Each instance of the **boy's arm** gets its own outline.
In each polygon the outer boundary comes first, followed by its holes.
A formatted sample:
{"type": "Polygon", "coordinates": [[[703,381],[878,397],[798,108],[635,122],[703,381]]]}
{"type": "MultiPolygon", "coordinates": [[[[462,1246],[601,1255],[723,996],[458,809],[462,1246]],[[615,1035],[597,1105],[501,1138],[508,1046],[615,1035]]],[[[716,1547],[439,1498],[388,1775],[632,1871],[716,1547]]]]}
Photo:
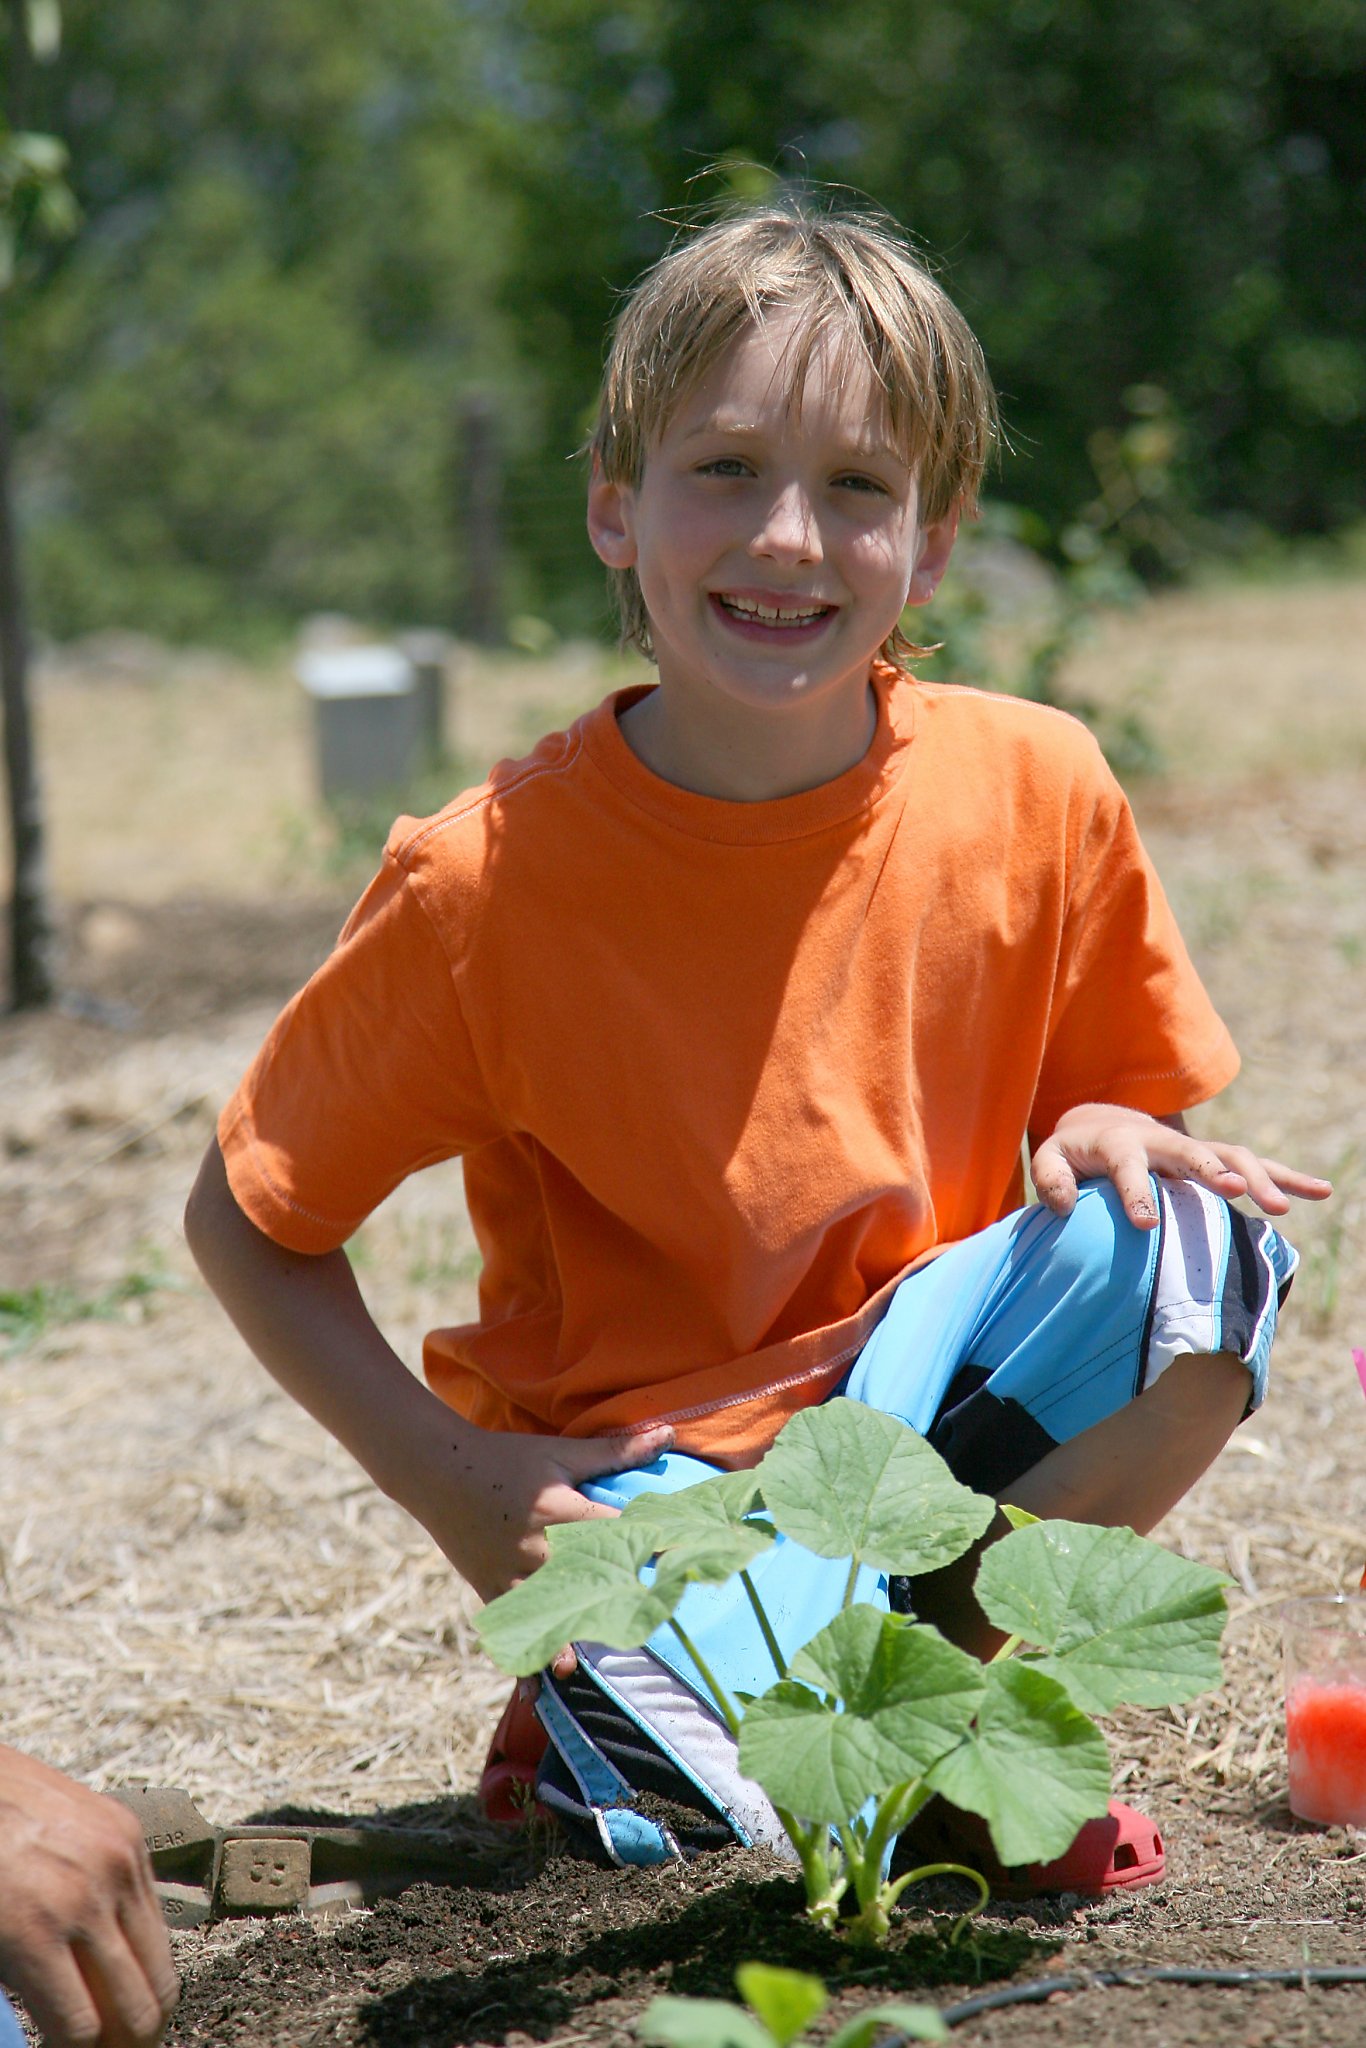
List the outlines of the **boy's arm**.
{"type": "Polygon", "coordinates": [[[577,1491],[581,1481],[648,1462],[673,1441],[666,1424],[611,1438],[564,1438],[484,1431],[460,1417],[417,1379],[388,1344],[365,1306],[344,1251],[312,1255],[293,1253],[267,1236],[244,1214],[232,1192],[217,1141],[207,1152],[186,1211],[185,1234],[202,1273],[253,1352],[274,1378],[350,1451],[383,1492],[408,1509],[482,1598],[491,1600],[534,1569],[546,1556],[544,1529],[551,1524],[612,1514],[577,1491]]]}
{"type": "Polygon", "coordinates": [[[1330,1182],[1261,1157],[1246,1147],[1195,1138],[1186,1133],[1183,1118],[1160,1119],[1114,1104],[1081,1104],[1066,1112],[1032,1157],[1031,1173],[1040,1201],[1062,1216],[1070,1213],[1076,1201],[1079,1180],[1108,1177],[1119,1192],[1128,1218],[1139,1228],[1154,1228],[1157,1222],[1148,1175],[1195,1180],[1228,1201],[1247,1195],[1265,1213],[1282,1216],[1289,1208],[1289,1196],[1322,1201],[1332,1193],[1330,1182]]]}

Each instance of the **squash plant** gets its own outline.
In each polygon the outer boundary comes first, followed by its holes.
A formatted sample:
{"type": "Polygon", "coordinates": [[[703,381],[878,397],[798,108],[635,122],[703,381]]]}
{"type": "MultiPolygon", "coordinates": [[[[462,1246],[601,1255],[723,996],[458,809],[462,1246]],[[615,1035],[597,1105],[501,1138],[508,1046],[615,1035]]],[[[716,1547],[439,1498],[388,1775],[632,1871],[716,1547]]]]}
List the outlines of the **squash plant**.
{"type": "MultiPolygon", "coordinates": [[[[808,2048],[807,2027],[824,2013],[830,2001],[821,1979],[800,1972],[755,1962],[741,1964],[734,1974],[744,2006],[721,2000],[661,1996],[654,1999],[635,2027],[640,2040],[666,2048],[808,2048]]],[[[827,2038],[823,2048],[870,2048],[892,2028],[899,2042],[949,2040],[949,2029],[933,2006],[897,2002],[866,2009],[827,2038]]]]}
{"type": "Polygon", "coordinates": [[[1009,1639],[993,1661],[984,1664],[928,1626],[856,1598],[861,1570],[915,1577],[953,1562],[987,1531],[997,1503],[960,1485],[924,1439],[892,1417],[839,1397],[791,1418],[757,1468],[633,1499],[619,1516],[551,1527],[547,1563],[483,1612],[478,1628],[486,1653],[511,1674],[539,1671],[569,1639],[634,1649],[661,1631],[672,1631],[739,1746],[739,1767],[768,1794],[801,1864],[811,1918],[832,1927],[852,1890],[851,1938],[878,1942],[905,1886],[947,1867],[929,1864],[891,1880],[886,1871],[895,1838],[934,1793],[984,1818],[1001,1862],[1013,1866],[1061,1855],[1086,1820],[1106,1813],[1110,1780],[1108,1749],[1092,1717],[1126,1703],[1151,1706],[1180,1703],[1219,1683],[1225,1578],[1125,1530],[1010,1515],[1020,1525],[986,1549],[974,1582],[981,1610],[1009,1639]],[[689,1585],[724,1583],[737,1573],[770,1650],[774,1680],[761,1694],[731,1697],[677,1617],[689,1585]],[[849,1565],[841,1607],[805,1644],[785,1654],[748,1568],[779,1537],[849,1565]]]}

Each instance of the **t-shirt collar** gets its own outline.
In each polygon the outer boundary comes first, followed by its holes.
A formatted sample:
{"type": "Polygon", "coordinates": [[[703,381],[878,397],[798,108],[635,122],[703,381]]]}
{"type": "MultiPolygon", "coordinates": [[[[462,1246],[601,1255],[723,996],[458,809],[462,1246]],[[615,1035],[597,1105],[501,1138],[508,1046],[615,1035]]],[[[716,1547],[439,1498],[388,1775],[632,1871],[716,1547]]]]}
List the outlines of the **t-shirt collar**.
{"type": "Polygon", "coordinates": [[[614,693],[586,717],[582,729],[587,755],[622,797],[675,830],[708,840],[753,845],[803,837],[845,823],[881,803],[896,784],[914,734],[918,692],[915,679],[888,663],[876,661],[870,674],[877,705],[876,729],[868,750],[855,765],[832,781],[788,797],[756,802],[717,799],[678,787],[657,776],[638,759],[621,732],[618,715],[654,685],[636,686],[614,693]]]}

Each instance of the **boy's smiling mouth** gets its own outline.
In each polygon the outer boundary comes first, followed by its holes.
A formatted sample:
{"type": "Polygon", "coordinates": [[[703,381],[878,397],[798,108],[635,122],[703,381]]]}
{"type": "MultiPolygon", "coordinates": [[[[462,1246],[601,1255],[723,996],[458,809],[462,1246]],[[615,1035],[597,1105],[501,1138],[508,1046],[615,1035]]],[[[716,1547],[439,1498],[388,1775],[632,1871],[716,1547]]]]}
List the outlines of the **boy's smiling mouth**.
{"type": "Polygon", "coordinates": [[[837,611],[838,607],[820,600],[795,597],[779,598],[775,596],[764,597],[738,592],[711,592],[712,606],[729,621],[744,627],[756,628],[766,633],[779,632],[788,635],[818,626],[837,611]]]}

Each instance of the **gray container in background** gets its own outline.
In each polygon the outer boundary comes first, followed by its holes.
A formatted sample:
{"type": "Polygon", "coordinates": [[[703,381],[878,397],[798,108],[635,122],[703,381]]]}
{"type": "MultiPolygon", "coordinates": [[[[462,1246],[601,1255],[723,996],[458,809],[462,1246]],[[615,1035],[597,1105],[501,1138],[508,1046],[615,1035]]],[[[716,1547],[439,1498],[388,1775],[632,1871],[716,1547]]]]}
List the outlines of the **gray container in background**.
{"type": "Polygon", "coordinates": [[[412,662],[419,705],[420,740],[424,767],[436,768],[446,763],[448,752],[447,722],[452,646],[449,636],[438,629],[414,629],[400,635],[397,643],[400,650],[412,662]]]}
{"type": "Polygon", "coordinates": [[[401,787],[421,764],[426,748],[424,706],[416,687],[416,672],[411,658],[394,647],[379,644],[315,647],[302,654],[295,672],[314,705],[319,780],[325,801],[401,787]]]}

